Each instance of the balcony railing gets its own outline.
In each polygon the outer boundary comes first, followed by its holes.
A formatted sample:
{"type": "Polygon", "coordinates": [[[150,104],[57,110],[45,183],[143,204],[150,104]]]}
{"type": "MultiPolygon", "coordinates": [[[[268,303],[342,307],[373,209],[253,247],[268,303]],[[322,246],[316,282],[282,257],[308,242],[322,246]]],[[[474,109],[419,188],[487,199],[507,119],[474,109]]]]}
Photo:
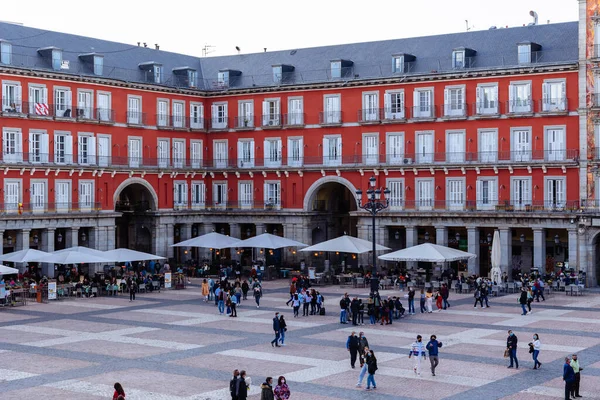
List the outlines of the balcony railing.
{"type": "Polygon", "coordinates": [[[142,126],[146,126],[147,124],[147,117],[146,113],[134,111],[128,111],[127,114],[127,123],[130,125],[142,126]]]}
{"type": "Polygon", "coordinates": [[[542,99],[538,101],[538,108],[539,106],[538,112],[545,113],[568,113],[568,98],[545,98],[547,99],[542,99]]]}
{"type": "Polygon", "coordinates": [[[324,126],[339,125],[343,123],[343,111],[325,111],[319,113],[319,124],[324,126]]]}
{"type": "Polygon", "coordinates": [[[392,199],[390,202],[390,212],[409,211],[438,212],[446,212],[450,211],[459,212],[491,212],[495,213],[502,212],[541,213],[553,213],[576,212],[581,210],[580,206],[581,202],[578,200],[552,201],[548,200],[531,200],[523,202],[511,200],[499,200],[495,199],[475,200],[445,200],[423,199],[412,200],[392,199]]]}
{"type": "Polygon", "coordinates": [[[171,115],[170,118],[170,126],[175,129],[182,129],[187,130],[189,127],[189,118],[185,116],[179,115],[171,115]]]}
{"type": "Polygon", "coordinates": [[[245,201],[228,201],[220,202],[209,200],[203,202],[180,204],[174,204],[173,206],[174,210],[181,211],[199,210],[214,211],[231,211],[235,210],[246,211],[253,211],[260,212],[281,210],[284,206],[282,201],[277,202],[261,201],[243,202],[245,201]]]}
{"type": "Polygon", "coordinates": [[[384,122],[396,122],[394,121],[403,122],[406,120],[406,107],[392,107],[388,106],[383,109],[383,118],[384,122]]]}
{"type": "Polygon", "coordinates": [[[286,114],[283,114],[283,120],[284,126],[288,127],[292,127],[297,126],[297,127],[305,125],[306,117],[307,116],[303,113],[290,113],[286,114]]]}
{"type": "Polygon", "coordinates": [[[445,113],[443,114],[444,118],[465,118],[467,115],[467,103],[445,103],[443,108],[445,113]]]}
{"type": "Polygon", "coordinates": [[[255,116],[253,115],[247,115],[245,116],[238,116],[234,118],[234,128],[238,130],[253,130],[255,127],[255,116]]]}
{"type": "Polygon", "coordinates": [[[155,119],[157,128],[170,128],[172,127],[171,122],[172,124],[171,116],[167,114],[155,114],[155,119]]]}
{"type": "Polygon", "coordinates": [[[416,120],[431,120],[436,118],[436,106],[432,105],[426,106],[415,106],[411,107],[411,119],[416,120]]]}
{"type": "Polygon", "coordinates": [[[506,102],[506,107],[507,113],[511,115],[530,114],[534,112],[535,100],[525,99],[527,100],[510,100],[506,102]]]}
{"type": "Polygon", "coordinates": [[[381,122],[384,109],[378,108],[371,108],[369,109],[364,109],[358,110],[358,122],[361,124],[375,124],[381,122]]]}
{"type": "Polygon", "coordinates": [[[5,105],[3,102],[2,107],[2,115],[7,116],[17,116],[23,113],[27,113],[27,108],[26,106],[23,110],[23,105],[21,101],[17,101],[15,100],[5,105]]]}
{"type": "Polygon", "coordinates": [[[210,127],[211,130],[227,130],[229,127],[229,118],[225,117],[212,117],[210,121],[211,124],[210,127]]]}
{"type": "Polygon", "coordinates": [[[143,201],[133,202],[120,200],[115,203],[115,211],[120,212],[145,212],[150,210],[150,203],[147,201],[143,201]]]}
{"type": "Polygon", "coordinates": [[[261,120],[261,126],[264,128],[271,128],[280,127],[282,124],[282,115],[280,114],[263,114],[261,120]]]}
{"type": "Polygon", "coordinates": [[[19,212],[24,215],[39,214],[50,214],[73,213],[81,212],[82,213],[95,213],[102,210],[101,202],[66,202],[64,203],[20,203],[23,205],[20,207],[15,203],[0,203],[0,214],[7,216],[13,215],[20,216],[19,212]]]}
{"type": "Polygon", "coordinates": [[[502,112],[502,104],[497,101],[489,101],[487,102],[476,102],[471,105],[471,111],[473,115],[481,118],[490,117],[498,117],[502,112]]]}
{"type": "Polygon", "coordinates": [[[191,130],[202,131],[206,130],[206,121],[204,118],[198,117],[190,117],[189,120],[190,124],[190,128],[191,130]]]}
{"type": "Polygon", "coordinates": [[[592,107],[600,107],[600,93],[593,93],[590,95],[591,99],[591,103],[592,107]]]}
{"type": "Polygon", "coordinates": [[[54,115],[54,107],[50,104],[46,103],[24,102],[22,104],[22,112],[32,118],[52,118],[54,115]]]}

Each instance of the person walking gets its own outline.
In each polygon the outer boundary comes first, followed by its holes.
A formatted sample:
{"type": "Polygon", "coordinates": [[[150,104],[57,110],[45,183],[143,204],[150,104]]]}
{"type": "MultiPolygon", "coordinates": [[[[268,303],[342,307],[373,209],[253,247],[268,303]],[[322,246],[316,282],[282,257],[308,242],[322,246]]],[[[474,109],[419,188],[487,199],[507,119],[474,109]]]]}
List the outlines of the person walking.
{"type": "Polygon", "coordinates": [[[278,379],[278,383],[274,390],[275,399],[278,400],[288,400],[290,397],[290,391],[289,387],[286,382],[286,378],[284,376],[280,376],[278,379]]]}
{"type": "Polygon", "coordinates": [[[231,398],[232,400],[236,400],[238,399],[237,394],[237,386],[239,375],[239,371],[240,370],[236,369],[233,372],[233,376],[231,380],[230,381],[230,392],[231,398]]]}
{"type": "Polygon", "coordinates": [[[544,292],[545,285],[543,281],[540,277],[538,277],[535,283],[536,289],[537,287],[536,294],[536,301],[539,302],[539,298],[542,297],[542,301],[545,301],[544,292]]]}
{"type": "Polygon", "coordinates": [[[135,295],[137,288],[136,280],[134,278],[130,277],[127,281],[127,285],[129,290],[130,298],[130,302],[135,300],[135,295]]]}
{"type": "Polygon", "coordinates": [[[408,305],[409,309],[408,311],[409,315],[415,315],[414,301],[415,293],[414,287],[410,287],[408,293],[408,305]]]}
{"type": "Polygon", "coordinates": [[[217,290],[218,306],[219,313],[222,315],[225,311],[225,301],[226,297],[225,292],[223,288],[219,287],[217,290]]]}
{"type": "Polygon", "coordinates": [[[242,283],[241,287],[242,289],[243,300],[247,300],[247,295],[249,290],[249,286],[247,281],[245,279],[242,283]]]}
{"type": "Polygon", "coordinates": [[[351,302],[350,308],[352,315],[352,325],[354,326],[358,325],[357,320],[358,322],[359,303],[357,297],[354,297],[351,302]]]}
{"type": "Polygon", "coordinates": [[[570,364],[569,356],[565,358],[565,363],[563,366],[563,379],[565,382],[565,400],[571,400],[571,395],[575,381],[575,375],[574,370],[570,364]]]}
{"type": "Polygon", "coordinates": [[[526,291],[527,295],[527,302],[528,312],[530,315],[532,311],[531,306],[532,301],[533,303],[534,297],[533,291],[531,287],[528,287],[526,291]]]}
{"type": "Polygon", "coordinates": [[[122,386],[119,382],[116,382],[114,385],[114,389],[113,400],[117,400],[122,399],[124,400],[126,396],[124,390],[122,386]]]}
{"type": "Polygon", "coordinates": [[[433,311],[433,295],[432,290],[430,287],[427,291],[426,296],[426,308],[428,313],[432,313],[433,311]]]}
{"type": "Polygon", "coordinates": [[[436,305],[438,312],[442,312],[441,311],[443,307],[443,300],[441,294],[440,295],[439,291],[436,291],[434,296],[436,301],[436,305]]]}
{"type": "Polygon", "coordinates": [[[367,385],[366,390],[371,390],[371,384],[373,389],[376,389],[376,383],[374,377],[376,370],[378,369],[377,364],[377,360],[374,354],[373,350],[369,350],[369,356],[367,360],[367,372],[368,370],[367,385]]]}
{"type": "Polygon", "coordinates": [[[346,343],[346,347],[347,349],[350,353],[350,363],[352,368],[355,368],[355,364],[359,347],[359,340],[357,336],[355,331],[352,331],[351,335],[348,338],[346,343]]]}
{"type": "Polygon", "coordinates": [[[436,335],[431,335],[430,340],[427,344],[426,347],[429,353],[429,360],[430,360],[432,376],[436,376],[435,374],[435,370],[439,363],[438,351],[442,346],[442,342],[438,342],[436,335]]]}
{"type": "Polygon", "coordinates": [[[339,304],[340,304],[340,323],[342,324],[346,324],[346,304],[345,297],[342,297],[339,304]]]}
{"type": "Polygon", "coordinates": [[[489,287],[485,282],[481,287],[481,304],[483,308],[483,302],[485,302],[485,307],[488,308],[489,308],[488,298],[489,294],[489,287]]]}
{"type": "Polygon", "coordinates": [[[204,301],[206,302],[208,301],[209,293],[210,293],[209,288],[208,282],[206,278],[203,280],[201,288],[202,296],[204,296],[204,301]]]}
{"type": "Polygon", "coordinates": [[[284,344],[285,338],[285,333],[287,330],[287,325],[283,315],[281,315],[279,319],[280,337],[281,346],[285,346],[285,342],[284,344]]]}
{"type": "Polygon", "coordinates": [[[248,387],[246,381],[246,371],[242,370],[238,379],[237,378],[236,387],[237,400],[247,400],[248,391],[248,387]]]}
{"type": "Polygon", "coordinates": [[[420,309],[421,313],[425,313],[426,312],[425,301],[425,293],[424,289],[421,289],[420,298],[420,309]]]}
{"type": "Polygon", "coordinates": [[[261,386],[261,395],[260,400],[274,400],[274,395],[272,386],[273,378],[271,377],[267,377],[265,381],[261,386]]]}
{"type": "Polygon", "coordinates": [[[359,339],[359,354],[363,354],[364,353],[364,349],[365,347],[369,347],[369,344],[367,339],[364,334],[365,333],[361,331],[359,334],[358,341],[359,339]]]}
{"type": "Polygon", "coordinates": [[[534,362],[534,366],[533,369],[536,369],[541,368],[541,364],[538,360],[539,353],[541,348],[541,343],[539,339],[539,337],[537,333],[536,332],[533,336],[533,340],[530,344],[530,345],[532,352],[532,357],[534,362]]]}
{"type": "Polygon", "coordinates": [[[482,299],[481,286],[477,286],[474,292],[474,308],[476,308],[479,301],[481,308],[483,308],[483,303],[482,299]]]}
{"type": "Polygon", "coordinates": [[[522,309],[522,314],[520,315],[527,315],[527,311],[526,307],[527,303],[527,292],[525,288],[522,288],[519,299],[519,304],[521,305],[522,309]]]}
{"type": "Polygon", "coordinates": [[[519,366],[517,356],[517,349],[518,339],[516,335],[511,331],[513,330],[508,330],[507,344],[507,348],[509,353],[510,361],[510,365],[507,367],[512,369],[514,364],[518,370],[519,366]]]}
{"type": "Polygon", "coordinates": [[[236,295],[232,295],[230,299],[230,306],[231,310],[230,317],[237,317],[237,308],[238,298],[236,295]]]}
{"type": "Polygon", "coordinates": [[[300,300],[297,293],[294,295],[294,299],[292,303],[293,308],[293,312],[294,318],[295,318],[299,316],[300,300]]]}
{"type": "Polygon", "coordinates": [[[367,360],[369,356],[369,350],[368,346],[365,346],[362,351],[363,352],[359,352],[359,360],[361,368],[356,386],[357,387],[361,387],[363,379],[367,372],[368,367],[367,362],[367,360]]]}
{"type": "Polygon", "coordinates": [[[425,347],[422,341],[422,335],[417,335],[416,341],[411,345],[411,349],[409,353],[409,358],[415,355],[415,365],[413,370],[416,375],[420,376],[421,372],[421,358],[426,356],[425,347]]]}
{"type": "Polygon", "coordinates": [[[449,291],[448,287],[446,283],[443,283],[441,288],[440,289],[440,295],[442,296],[443,304],[443,308],[444,310],[450,307],[450,305],[448,301],[449,295],[449,291]]]}
{"type": "Polygon", "coordinates": [[[584,397],[579,394],[580,384],[580,377],[581,377],[580,373],[584,368],[580,367],[577,354],[573,354],[571,359],[570,364],[574,372],[574,380],[571,391],[571,397],[575,398],[578,397],[584,397]]]}
{"type": "Polygon", "coordinates": [[[262,291],[259,285],[254,288],[254,293],[255,301],[257,305],[257,308],[260,308],[260,299],[262,296],[262,291]]]}
{"type": "Polygon", "coordinates": [[[275,338],[271,341],[272,347],[280,347],[278,343],[280,338],[280,323],[279,314],[277,311],[274,318],[273,319],[273,329],[275,333],[275,338]]]}
{"type": "Polygon", "coordinates": [[[302,295],[303,299],[303,316],[309,316],[309,306],[311,302],[312,299],[310,295],[309,291],[304,291],[302,295]]]}

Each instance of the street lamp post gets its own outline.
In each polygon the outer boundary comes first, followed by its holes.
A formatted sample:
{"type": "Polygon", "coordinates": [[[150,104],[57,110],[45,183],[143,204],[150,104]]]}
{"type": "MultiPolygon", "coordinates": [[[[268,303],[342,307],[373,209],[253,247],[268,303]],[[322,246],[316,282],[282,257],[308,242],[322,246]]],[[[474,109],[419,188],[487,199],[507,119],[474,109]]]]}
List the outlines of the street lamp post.
{"type": "Polygon", "coordinates": [[[366,198],[367,202],[363,205],[362,202],[362,190],[356,190],[357,207],[370,213],[372,217],[372,267],[371,288],[371,292],[374,292],[378,290],[378,279],[376,278],[377,272],[376,247],[376,240],[375,217],[381,211],[389,207],[389,198],[390,190],[386,188],[383,192],[384,196],[382,201],[381,196],[382,192],[381,188],[376,188],[376,178],[372,176],[369,180],[369,188],[366,193],[366,198]]]}

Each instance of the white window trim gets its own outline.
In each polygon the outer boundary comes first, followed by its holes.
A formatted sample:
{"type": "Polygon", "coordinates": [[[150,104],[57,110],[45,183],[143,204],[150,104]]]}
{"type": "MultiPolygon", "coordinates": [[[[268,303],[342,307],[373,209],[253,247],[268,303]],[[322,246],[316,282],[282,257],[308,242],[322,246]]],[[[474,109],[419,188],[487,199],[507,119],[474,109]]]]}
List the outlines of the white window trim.
{"type": "MultiPolygon", "coordinates": [[[[327,166],[338,166],[342,165],[343,161],[343,142],[342,135],[340,134],[329,134],[323,136],[323,139],[327,138],[330,139],[339,139],[341,144],[340,146],[341,148],[339,156],[339,160],[335,159],[333,163],[328,155],[327,157],[325,152],[326,150],[325,148],[321,143],[322,151],[323,164],[327,166]]],[[[327,151],[328,153],[328,148],[327,151]]]]}
{"type": "Polygon", "coordinates": [[[406,158],[406,152],[405,131],[399,132],[386,132],[386,141],[385,145],[386,159],[386,163],[392,165],[398,165],[411,164],[415,161],[411,158],[406,158]],[[399,136],[400,143],[402,143],[402,154],[397,155],[395,160],[393,157],[389,146],[391,142],[390,136],[399,136]]]}
{"type": "Polygon", "coordinates": [[[547,209],[562,211],[566,208],[567,204],[567,180],[566,176],[544,176],[544,208],[547,209]],[[563,182],[564,194],[564,204],[561,206],[552,204],[550,199],[547,198],[549,181],[551,180],[559,180],[563,182]]]}
{"type": "Polygon", "coordinates": [[[171,126],[170,122],[171,110],[171,103],[170,99],[166,98],[157,98],[156,103],[156,125],[159,127],[167,127],[171,126]],[[160,103],[166,103],[166,114],[162,114],[160,111],[160,103]]]}
{"type": "Polygon", "coordinates": [[[304,118],[304,101],[303,96],[294,96],[288,97],[287,104],[287,125],[302,125],[305,123],[304,118]],[[299,113],[293,112],[291,110],[291,102],[294,100],[300,100],[301,109],[299,113]],[[289,117],[296,114],[299,114],[299,116],[289,117]]]}
{"type": "Polygon", "coordinates": [[[112,109],[112,93],[108,91],[104,91],[98,90],[96,92],[96,104],[98,105],[100,104],[99,100],[98,100],[101,95],[107,95],[108,97],[108,107],[107,112],[109,113],[108,117],[109,118],[105,120],[101,118],[101,115],[102,111],[97,106],[98,110],[97,114],[95,118],[101,121],[110,121],[112,117],[111,113],[112,109]]]}
{"type": "Polygon", "coordinates": [[[486,163],[487,162],[492,163],[496,163],[498,160],[499,145],[498,128],[479,128],[477,132],[477,141],[478,161],[486,163]],[[489,154],[484,150],[481,147],[482,142],[481,137],[484,132],[493,132],[495,136],[495,146],[496,148],[495,153],[489,154]],[[486,152],[486,154],[483,153],[486,152]]]}
{"type": "MultiPolygon", "coordinates": [[[[96,165],[96,149],[97,145],[93,132],[77,132],[77,164],[82,165],[96,165]],[[89,148],[87,153],[88,162],[84,163],[82,162],[81,157],[79,146],[79,137],[85,137],[89,139],[90,138],[94,139],[93,144],[94,149],[90,152],[89,148]],[[93,156],[93,161],[92,159],[93,156]]],[[[88,143],[88,147],[90,147],[90,143],[88,143]]]]}
{"type": "Polygon", "coordinates": [[[157,140],[157,163],[160,168],[166,168],[170,167],[172,158],[171,139],[167,137],[158,137],[157,140]],[[162,143],[166,143],[167,145],[166,157],[161,156],[160,145],[162,143]]]}
{"type": "Polygon", "coordinates": [[[495,115],[499,114],[499,86],[498,82],[493,82],[491,83],[478,83],[476,90],[476,115],[495,115]],[[496,97],[495,101],[496,105],[495,109],[488,109],[483,107],[483,98],[477,97],[477,90],[478,91],[488,88],[496,89],[496,97]]]}
{"type": "Polygon", "coordinates": [[[562,102],[562,106],[555,109],[550,108],[553,104],[552,102],[548,103],[546,102],[547,98],[544,98],[544,93],[542,88],[542,104],[541,112],[565,112],[568,110],[567,97],[568,99],[566,86],[567,84],[567,78],[551,78],[549,79],[545,79],[542,84],[543,89],[546,84],[557,84],[564,85],[565,94],[564,98],[554,99],[550,98],[550,100],[559,100],[562,102]]]}
{"type": "Polygon", "coordinates": [[[462,129],[456,129],[454,130],[446,130],[445,135],[445,141],[446,149],[445,147],[446,154],[445,161],[451,163],[464,163],[467,150],[467,145],[466,130],[462,129]],[[450,153],[450,143],[449,138],[451,134],[462,134],[462,153],[450,153]]]}
{"type": "Polygon", "coordinates": [[[323,123],[328,124],[338,124],[342,122],[342,117],[341,115],[343,107],[342,104],[342,98],[341,94],[337,93],[338,94],[327,94],[323,95],[323,112],[324,114],[323,123]],[[332,110],[328,111],[327,106],[327,98],[337,98],[339,106],[337,110],[332,110]],[[329,112],[334,113],[333,115],[328,115],[329,112]]]}
{"type": "Polygon", "coordinates": [[[361,149],[362,158],[361,163],[364,165],[376,165],[380,164],[381,147],[379,139],[379,133],[374,132],[370,133],[362,133],[362,151],[361,149]],[[367,148],[366,146],[368,137],[375,137],[376,149],[376,153],[374,156],[369,156],[367,153],[367,148]],[[375,158],[369,158],[373,157],[375,158]]]}
{"type": "Polygon", "coordinates": [[[31,210],[34,213],[45,213],[48,209],[48,198],[49,192],[48,183],[48,179],[31,179],[29,185],[29,191],[30,197],[29,201],[31,210]],[[37,183],[42,183],[44,188],[44,197],[41,208],[35,208],[33,203],[33,185],[37,183]]]}
{"type": "Polygon", "coordinates": [[[475,191],[476,189],[476,210],[495,210],[497,205],[499,204],[499,188],[498,177],[494,176],[477,176],[475,191]],[[481,181],[493,181],[496,189],[496,198],[490,200],[490,204],[482,204],[479,191],[477,191],[477,187],[481,181]]]}
{"type": "Polygon", "coordinates": [[[508,86],[509,94],[509,103],[508,112],[514,114],[528,114],[533,112],[533,86],[531,80],[520,80],[518,81],[510,81],[508,86]],[[511,93],[513,89],[513,86],[518,86],[521,85],[529,85],[529,94],[528,98],[530,102],[529,106],[529,110],[515,110],[516,105],[513,103],[517,101],[516,97],[511,100],[511,93]]]}
{"type": "Polygon", "coordinates": [[[404,120],[406,117],[406,95],[404,89],[395,89],[393,90],[386,90],[384,94],[384,119],[389,120],[396,120],[394,119],[404,120]],[[402,94],[402,105],[401,109],[402,109],[400,113],[392,113],[391,108],[392,110],[391,103],[391,96],[394,94],[402,94]],[[390,102],[388,105],[386,102],[386,97],[390,96],[390,102]]]}
{"type": "Polygon", "coordinates": [[[90,113],[87,119],[94,119],[94,106],[95,102],[94,95],[94,90],[88,89],[77,89],[77,98],[72,100],[76,103],[76,108],[75,117],[80,118],[85,118],[85,111],[80,117],[78,109],[80,111],[79,104],[79,94],[84,93],[89,94],[90,99],[90,103],[88,107],[82,109],[80,110],[86,110],[90,113]]]}
{"type": "MultiPolygon", "coordinates": [[[[446,177],[445,182],[446,192],[445,197],[445,201],[446,205],[445,209],[450,210],[464,210],[466,205],[467,190],[466,185],[466,177],[446,177]],[[460,205],[454,205],[450,204],[450,190],[449,181],[460,181],[462,185],[462,197],[463,195],[462,201],[460,205]]],[[[436,189],[434,187],[434,194],[436,189]]]]}
{"type": "Polygon", "coordinates": [[[266,180],[265,179],[264,184],[266,190],[266,185],[273,184],[279,185],[278,186],[278,190],[279,194],[278,199],[277,199],[271,203],[269,198],[268,200],[267,196],[267,194],[265,191],[264,196],[265,199],[264,202],[265,209],[272,209],[279,210],[281,209],[282,201],[282,185],[280,180],[266,180]]]}
{"type": "Polygon", "coordinates": [[[174,180],[173,183],[173,210],[181,209],[185,209],[189,203],[190,193],[190,187],[187,181],[183,180],[174,180]],[[186,192],[182,202],[178,202],[177,189],[181,184],[186,192]]]}
{"type": "Polygon", "coordinates": [[[450,90],[462,90],[462,101],[460,110],[451,110],[450,107],[451,103],[449,97],[448,99],[449,103],[446,103],[446,99],[444,99],[444,116],[449,117],[461,117],[467,115],[466,89],[466,85],[462,84],[463,85],[449,85],[444,87],[444,94],[448,91],[448,95],[450,90]]]}
{"type": "Polygon", "coordinates": [[[213,208],[225,209],[230,201],[229,196],[229,186],[227,181],[221,180],[217,180],[219,181],[214,181],[212,182],[211,199],[211,203],[213,208]],[[224,199],[224,203],[218,203],[218,205],[215,201],[216,190],[215,190],[217,185],[224,185],[225,189],[224,199]]]}
{"type": "Polygon", "coordinates": [[[144,157],[143,152],[144,151],[143,138],[142,136],[128,136],[127,139],[127,154],[128,166],[136,168],[142,166],[143,164],[144,157]],[[138,140],[140,143],[140,152],[139,156],[137,160],[135,160],[131,157],[130,148],[130,144],[131,140],[138,140]]]}
{"type": "Polygon", "coordinates": [[[96,147],[97,145],[96,151],[97,165],[106,167],[111,164],[112,160],[112,139],[110,134],[105,134],[97,133],[96,136],[96,147]],[[99,140],[101,138],[108,138],[108,156],[100,155],[100,151],[99,140]],[[108,157],[105,161],[104,157],[108,157]]]}
{"type": "Polygon", "coordinates": [[[379,91],[363,91],[361,95],[362,106],[362,110],[361,121],[379,121],[380,117],[379,118],[380,99],[380,95],[379,91]],[[368,107],[366,103],[366,97],[370,95],[375,95],[377,100],[374,108],[368,107]]]}
{"type": "Polygon", "coordinates": [[[240,208],[245,209],[249,209],[253,208],[254,204],[254,182],[251,180],[243,180],[238,182],[238,204],[240,208]],[[249,184],[250,186],[250,193],[252,198],[250,200],[249,204],[245,204],[242,199],[241,196],[242,191],[241,190],[242,184],[249,184]]]}
{"type": "MultiPolygon", "coordinates": [[[[435,118],[435,87],[417,87],[419,88],[414,88],[413,93],[413,103],[414,103],[415,98],[418,93],[427,91],[431,92],[430,100],[431,100],[429,105],[430,109],[430,115],[421,115],[421,111],[416,109],[420,104],[413,104],[413,113],[411,116],[418,119],[428,119],[435,118]]],[[[405,99],[406,102],[406,96],[405,99]]]]}
{"type": "Polygon", "coordinates": [[[227,168],[228,166],[229,160],[229,156],[228,139],[220,139],[218,140],[214,140],[213,143],[212,149],[213,167],[218,168],[227,168]],[[225,144],[225,148],[226,150],[224,159],[218,159],[217,157],[216,150],[217,144],[221,144],[223,143],[225,144]]]}
{"type": "Polygon", "coordinates": [[[435,203],[435,178],[415,178],[414,188],[415,198],[415,205],[417,210],[433,210],[435,203]],[[431,198],[430,200],[431,204],[427,205],[421,205],[422,200],[419,196],[418,183],[422,181],[427,181],[431,182],[431,198]]]}
{"type": "Polygon", "coordinates": [[[286,143],[287,149],[286,148],[287,155],[287,166],[294,167],[301,167],[304,162],[304,136],[291,136],[287,138],[287,145],[286,143]],[[289,152],[291,148],[290,142],[294,140],[299,140],[300,147],[299,148],[299,161],[294,161],[289,152]]]}
{"type": "MultiPolygon", "coordinates": [[[[510,203],[514,208],[519,210],[524,209],[527,205],[532,206],[534,201],[539,201],[539,199],[536,199],[535,192],[536,190],[533,184],[532,177],[524,176],[517,176],[513,177],[510,177],[510,203]],[[516,203],[514,189],[514,180],[525,180],[529,181],[530,195],[529,204],[523,204],[523,207],[517,204],[516,203]]],[[[546,194],[542,193],[544,199],[546,194]]]]}
{"type": "Polygon", "coordinates": [[[183,100],[173,100],[171,103],[171,117],[172,121],[171,126],[178,129],[182,129],[187,128],[186,119],[186,102],[183,100]],[[181,105],[182,112],[180,116],[176,116],[174,111],[177,104],[181,105]]]}
{"type": "Polygon", "coordinates": [[[205,129],[205,115],[204,104],[201,102],[189,102],[189,106],[190,106],[189,110],[190,120],[190,128],[194,130],[201,130],[205,129]],[[198,122],[194,122],[192,118],[192,114],[191,110],[192,106],[199,107],[200,113],[199,117],[200,121],[198,122]]]}
{"type": "MultiPolygon", "coordinates": [[[[55,164],[64,165],[69,165],[74,163],[73,155],[73,151],[74,143],[73,136],[70,131],[55,131],[52,138],[53,142],[53,150],[54,156],[53,160],[55,164]],[[67,147],[65,147],[64,162],[58,162],[57,159],[58,155],[56,145],[57,140],[55,139],[59,136],[71,137],[71,149],[70,155],[67,147]]],[[[67,146],[67,144],[64,145],[67,146]]]]}
{"type": "Polygon", "coordinates": [[[282,166],[283,158],[283,150],[284,144],[281,137],[265,137],[263,144],[265,153],[264,156],[264,166],[267,167],[277,168],[282,166]],[[273,142],[278,143],[279,153],[279,160],[275,161],[270,161],[270,155],[266,153],[266,147],[265,145],[267,141],[272,143],[273,142]]]}
{"type": "Polygon", "coordinates": [[[265,98],[261,104],[262,105],[261,114],[262,121],[261,122],[261,126],[278,126],[282,123],[281,119],[282,111],[282,107],[281,98],[265,98]],[[264,108],[266,103],[275,103],[279,112],[275,115],[271,115],[270,112],[266,114],[264,112],[264,108]]]}
{"type": "Polygon", "coordinates": [[[221,101],[212,103],[211,108],[211,129],[227,129],[229,124],[229,112],[230,114],[228,103],[227,101],[221,101]],[[225,106],[224,122],[219,122],[218,113],[213,115],[212,110],[214,106],[215,109],[220,106],[225,106]]]}
{"type": "Polygon", "coordinates": [[[186,145],[186,139],[174,138],[173,137],[171,144],[171,152],[172,152],[171,156],[173,168],[185,168],[186,166],[186,154],[187,150],[186,145]],[[175,144],[178,143],[182,143],[183,147],[182,151],[181,160],[177,160],[174,153],[175,151],[175,144]]]}
{"type": "Polygon", "coordinates": [[[4,179],[3,194],[2,198],[4,203],[4,208],[7,213],[12,213],[16,214],[18,211],[18,204],[23,202],[23,179],[6,178],[8,179],[4,179]],[[9,205],[6,200],[6,195],[7,191],[6,188],[8,183],[14,183],[18,184],[19,189],[17,203],[13,205],[9,205]]]}
{"type": "Polygon", "coordinates": [[[203,140],[199,139],[190,139],[190,148],[189,146],[190,155],[189,160],[190,158],[190,166],[193,168],[203,168],[204,154],[203,140]],[[194,155],[193,151],[192,151],[194,144],[199,144],[200,149],[199,158],[195,158],[194,155]]]}
{"type": "Polygon", "coordinates": [[[192,180],[190,186],[191,207],[196,210],[200,209],[204,209],[206,205],[206,199],[207,189],[206,182],[202,180],[192,180]],[[197,200],[195,203],[193,193],[195,184],[196,185],[204,185],[204,198],[202,199],[195,199],[197,200]]]}
{"type": "Polygon", "coordinates": [[[386,178],[386,185],[388,188],[391,187],[391,183],[396,182],[400,182],[402,186],[402,193],[400,194],[400,198],[397,202],[392,201],[391,194],[390,192],[390,206],[389,206],[391,210],[400,210],[404,209],[405,204],[406,200],[406,184],[404,178],[386,178]],[[394,204],[398,202],[400,204],[394,204]]]}
{"type": "Polygon", "coordinates": [[[142,118],[143,113],[142,111],[143,109],[142,96],[136,95],[127,95],[127,124],[140,125],[143,123],[142,118]],[[134,99],[138,99],[139,103],[139,109],[133,111],[129,109],[129,100],[133,98],[134,99]]]}
{"type": "Polygon", "coordinates": [[[242,153],[241,155],[238,147],[237,155],[237,163],[239,168],[254,168],[256,164],[255,142],[253,138],[241,138],[237,140],[239,144],[244,143],[250,143],[251,152],[253,150],[255,151],[250,153],[250,161],[245,161],[242,153]]]}
{"type": "Polygon", "coordinates": [[[544,160],[551,161],[565,161],[567,158],[567,125],[552,125],[550,126],[544,126],[544,160]],[[563,148],[556,150],[557,156],[555,159],[551,160],[550,154],[548,132],[550,130],[562,130],[563,134],[563,148]],[[558,153],[562,151],[562,154],[558,153]]]}
{"type": "Polygon", "coordinates": [[[78,206],[80,211],[90,211],[94,208],[95,198],[95,184],[94,180],[79,180],[77,184],[78,190],[78,206]],[[87,184],[87,183],[91,184],[90,204],[89,206],[83,205],[82,206],[82,201],[80,192],[81,184],[87,184]]]}
{"type": "Polygon", "coordinates": [[[435,130],[425,130],[423,131],[415,131],[414,136],[415,154],[415,158],[414,162],[421,164],[430,164],[434,162],[435,158],[435,130]],[[422,156],[418,147],[417,149],[418,143],[418,139],[419,135],[427,135],[431,136],[432,140],[431,139],[432,145],[430,151],[427,152],[426,155],[422,156]]]}
{"type": "Polygon", "coordinates": [[[71,210],[72,198],[72,180],[66,180],[60,179],[62,180],[54,180],[54,196],[55,210],[61,212],[67,212],[71,210]],[[68,184],[67,197],[67,204],[65,205],[59,202],[57,197],[58,195],[58,190],[56,190],[59,184],[68,184]]]}
{"type": "Polygon", "coordinates": [[[533,134],[533,130],[531,126],[524,126],[520,127],[510,127],[510,149],[511,155],[510,159],[513,161],[522,162],[530,162],[533,157],[533,143],[534,139],[533,134]],[[514,135],[516,131],[529,131],[529,151],[525,158],[521,156],[517,157],[515,146],[514,135]]]}

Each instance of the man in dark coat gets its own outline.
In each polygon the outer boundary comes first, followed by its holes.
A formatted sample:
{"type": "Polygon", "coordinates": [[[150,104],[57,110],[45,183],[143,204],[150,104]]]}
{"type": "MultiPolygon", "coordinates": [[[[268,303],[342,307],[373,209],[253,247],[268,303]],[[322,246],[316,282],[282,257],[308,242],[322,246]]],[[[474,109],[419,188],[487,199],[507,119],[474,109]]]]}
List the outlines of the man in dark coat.
{"type": "Polygon", "coordinates": [[[239,372],[237,369],[233,371],[233,376],[231,380],[230,381],[230,392],[232,400],[238,400],[237,393],[237,384],[239,376],[239,372]]]}
{"type": "Polygon", "coordinates": [[[359,343],[360,345],[359,339],[356,335],[356,332],[353,331],[349,337],[348,337],[346,345],[347,349],[350,353],[350,359],[351,367],[355,369],[355,363],[356,361],[359,348],[359,343]]]}
{"type": "Polygon", "coordinates": [[[242,370],[239,377],[237,381],[237,400],[247,400],[248,390],[245,380],[246,376],[246,371],[242,370]]]}
{"type": "Polygon", "coordinates": [[[272,342],[271,340],[272,347],[280,347],[278,343],[280,336],[280,323],[279,314],[277,311],[273,320],[273,329],[275,333],[275,337],[272,342]]]}

